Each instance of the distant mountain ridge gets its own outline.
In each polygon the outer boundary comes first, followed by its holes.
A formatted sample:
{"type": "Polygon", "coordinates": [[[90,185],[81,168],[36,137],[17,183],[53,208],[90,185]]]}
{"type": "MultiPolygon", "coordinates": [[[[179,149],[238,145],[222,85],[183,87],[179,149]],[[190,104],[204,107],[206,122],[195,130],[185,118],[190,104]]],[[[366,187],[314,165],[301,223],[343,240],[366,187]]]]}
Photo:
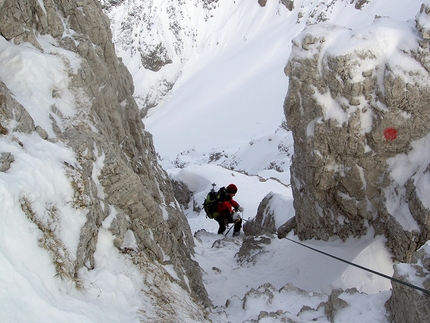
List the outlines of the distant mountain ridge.
{"type": "MultiPolygon", "coordinates": [[[[113,36],[113,41],[126,66],[131,70],[138,71],[134,76],[136,88],[135,97],[141,110],[141,116],[145,116],[148,110],[161,104],[171,90],[181,73],[181,68],[194,55],[206,47],[221,45],[230,41],[223,33],[223,29],[228,20],[235,16],[237,12],[237,5],[235,1],[226,1],[212,0],[179,2],[174,0],[160,1],[123,0],[119,1],[101,0],[103,10],[110,17],[113,36]]],[[[259,5],[263,11],[270,5],[275,5],[280,13],[289,12],[303,3],[295,18],[297,23],[313,24],[329,20],[336,4],[344,1],[337,1],[333,0],[328,2],[287,0],[272,2],[254,0],[249,1],[249,5],[259,5]]],[[[369,0],[347,1],[344,5],[360,10],[364,9],[369,0]]]]}

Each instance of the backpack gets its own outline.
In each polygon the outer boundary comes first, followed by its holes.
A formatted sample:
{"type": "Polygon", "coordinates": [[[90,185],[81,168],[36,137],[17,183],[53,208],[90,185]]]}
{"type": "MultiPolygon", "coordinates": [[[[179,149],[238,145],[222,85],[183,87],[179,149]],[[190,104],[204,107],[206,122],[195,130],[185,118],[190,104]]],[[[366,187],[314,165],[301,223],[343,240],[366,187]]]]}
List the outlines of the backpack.
{"type": "Polygon", "coordinates": [[[211,190],[207,195],[203,203],[203,207],[206,213],[207,217],[212,218],[210,219],[216,218],[219,214],[217,211],[217,207],[219,202],[224,202],[227,198],[227,193],[225,187],[221,187],[217,193],[214,188],[215,188],[216,184],[212,184],[212,187],[213,186],[211,190]]]}

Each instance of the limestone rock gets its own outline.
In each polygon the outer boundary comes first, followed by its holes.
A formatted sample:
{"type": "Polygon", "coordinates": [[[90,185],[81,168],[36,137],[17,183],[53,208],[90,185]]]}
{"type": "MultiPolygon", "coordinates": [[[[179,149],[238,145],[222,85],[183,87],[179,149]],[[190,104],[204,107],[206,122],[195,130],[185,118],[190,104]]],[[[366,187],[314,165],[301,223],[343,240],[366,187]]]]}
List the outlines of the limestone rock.
{"type": "Polygon", "coordinates": [[[325,305],[325,312],[331,323],[332,321],[333,323],[337,312],[343,308],[347,307],[348,303],[339,297],[344,291],[341,289],[334,289],[331,293],[328,300],[325,305]]]}
{"type": "MultiPolygon", "coordinates": [[[[243,229],[246,235],[265,235],[276,234],[278,230],[283,225],[283,221],[286,221],[288,215],[293,213],[293,209],[291,204],[291,200],[287,199],[281,195],[269,192],[260,203],[255,217],[244,222],[243,229]]],[[[287,222],[292,223],[292,227],[290,227],[288,232],[285,233],[286,227],[282,229],[285,235],[295,227],[295,220],[290,220],[287,222]]]]}
{"type": "Polygon", "coordinates": [[[260,6],[265,7],[267,3],[267,0],[258,0],[258,2],[260,6]]]}
{"type": "Polygon", "coordinates": [[[176,199],[181,206],[184,210],[188,208],[192,199],[192,193],[184,183],[179,181],[173,180],[172,179],[172,183],[174,191],[174,195],[176,199]]]}
{"type": "Polygon", "coordinates": [[[271,244],[271,239],[266,236],[262,236],[260,237],[246,237],[243,242],[237,254],[238,262],[242,264],[246,263],[249,264],[255,264],[258,256],[266,252],[262,246],[271,244]]]}
{"type": "Polygon", "coordinates": [[[296,230],[296,220],[295,216],[293,217],[278,228],[278,238],[280,238],[281,239],[286,237],[288,233],[293,231],[296,230]]]}
{"type": "Polygon", "coordinates": [[[258,235],[271,234],[275,233],[277,228],[275,227],[273,210],[270,209],[270,202],[273,198],[274,194],[272,193],[267,194],[259,204],[256,216],[252,220],[244,222],[243,229],[246,235],[258,235]]]}
{"type": "Polygon", "coordinates": [[[256,310],[255,306],[256,302],[264,302],[267,308],[273,309],[273,311],[260,311],[256,317],[256,319],[249,320],[249,322],[261,323],[266,322],[290,322],[292,323],[317,321],[325,318],[323,308],[327,303],[327,296],[318,293],[306,291],[296,287],[290,283],[288,283],[280,289],[276,289],[273,285],[266,283],[257,288],[253,288],[244,295],[243,299],[239,299],[235,296],[226,301],[226,307],[236,308],[241,307],[246,310],[256,310]],[[277,305],[276,296],[280,294],[289,294],[292,298],[295,297],[300,298],[303,305],[299,311],[290,312],[283,309],[278,309],[277,305]],[[320,301],[318,308],[312,308],[314,303],[320,301]],[[308,302],[308,298],[312,298],[312,304],[308,302]]]}
{"type": "Polygon", "coordinates": [[[159,71],[162,67],[173,62],[167,54],[167,49],[160,43],[152,47],[150,47],[145,50],[141,48],[141,58],[142,66],[145,68],[155,72],[159,71]]]}
{"type": "Polygon", "coordinates": [[[25,108],[14,99],[10,92],[4,83],[0,81],[0,123],[2,126],[3,134],[7,134],[13,132],[31,133],[31,132],[35,131],[35,127],[34,122],[32,118],[25,108]]]}
{"type": "Polygon", "coordinates": [[[290,11],[292,11],[294,8],[294,0],[281,0],[280,2],[290,11]]]}
{"type": "Polygon", "coordinates": [[[5,153],[1,152],[3,153],[0,153],[0,172],[5,172],[8,170],[9,170],[11,163],[15,162],[14,161],[14,158],[12,154],[9,152],[5,153]]]}
{"type": "MultiPolygon", "coordinates": [[[[74,116],[64,117],[59,109],[52,105],[50,118],[52,129],[44,129],[36,125],[24,106],[15,101],[6,85],[0,82],[1,132],[11,136],[14,132],[37,133],[41,140],[59,141],[72,148],[78,161],[77,165],[64,164],[64,171],[69,175],[75,194],[74,206],[86,213],[86,223],[82,226],[76,252],[76,259],[71,259],[70,275],[79,280],[80,268],[85,267],[90,271],[95,265],[94,256],[97,246],[98,234],[108,216],[114,218],[109,229],[115,237],[114,245],[140,268],[143,276],[154,275],[154,284],[165,282],[179,284],[201,308],[192,315],[204,316],[203,306],[211,305],[204,287],[199,267],[192,258],[194,243],[190,228],[174,197],[172,185],[166,173],[158,164],[151,135],[145,131],[137,106],[132,96],[134,90],[132,77],[123,64],[116,56],[108,19],[103,13],[99,1],[60,0],[22,1],[3,0],[0,6],[0,33],[5,39],[30,43],[38,49],[43,50],[38,40],[38,35],[49,35],[57,42],[58,47],[80,57],[80,67],[69,70],[70,83],[68,88],[74,96],[77,112],[74,116]],[[103,167],[98,175],[94,175],[95,163],[103,159],[103,167]],[[135,239],[136,245],[132,248],[124,243],[126,235],[135,239]],[[163,268],[170,264],[176,273],[174,278],[163,268]]],[[[164,301],[161,296],[170,298],[160,293],[154,296],[154,306],[159,306],[160,312],[164,311],[164,301]]],[[[174,310],[165,316],[174,316],[174,310]]],[[[5,161],[2,166],[8,168],[5,161]]],[[[169,302],[176,302],[173,297],[169,302]]]]}
{"type": "Polygon", "coordinates": [[[370,2],[370,0],[356,0],[355,4],[355,8],[359,10],[363,8],[364,6],[370,2]]]}
{"type": "MultiPolygon", "coordinates": [[[[354,49],[354,39],[367,36],[357,35],[351,30],[325,23],[320,25],[307,27],[304,32],[293,40],[293,50],[285,70],[290,79],[288,93],[284,106],[286,118],[294,137],[294,153],[291,170],[297,233],[301,239],[319,239],[326,240],[335,235],[343,239],[363,236],[370,227],[374,227],[377,233],[387,236],[387,243],[396,258],[401,261],[408,261],[416,249],[430,238],[428,211],[420,201],[423,197],[416,194],[420,178],[426,174],[427,165],[417,165],[417,173],[410,175],[409,182],[397,183],[393,175],[396,170],[393,158],[405,158],[414,152],[414,142],[421,140],[430,133],[428,109],[430,90],[427,80],[429,76],[426,64],[430,56],[427,48],[417,39],[398,49],[416,68],[412,71],[392,58],[383,59],[380,52],[373,52],[371,48],[354,49]],[[416,223],[417,230],[403,226],[399,210],[402,206],[408,209],[408,223],[416,223]],[[335,43],[344,44],[342,52],[329,47],[335,43]],[[397,136],[386,137],[386,129],[395,129],[397,136]],[[398,207],[394,209],[392,201],[397,201],[398,207]]],[[[374,33],[378,33],[378,19],[372,27],[374,33]]],[[[411,25],[405,23],[401,28],[410,29],[411,25]]],[[[424,19],[417,17],[417,25],[424,19]]],[[[427,15],[426,10],[422,10],[422,15],[427,15]]],[[[362,1],[356,4],[366,4],[362,1]]]]}
{"type": "MultiPolygon", "coordinates": [[[[386,306],[391,311],[391,322],[426,322],[430,316],[430,308],[428,305],[429,294],[425,295],[423,292],[393,281],[392,297],[387,302],[386,306]]],[[[430,292],[430,241],[429,241],[414,254],[411,264],[399,263],[394,266],[394,278],[419,287],[425,289],[430,292]]]]}

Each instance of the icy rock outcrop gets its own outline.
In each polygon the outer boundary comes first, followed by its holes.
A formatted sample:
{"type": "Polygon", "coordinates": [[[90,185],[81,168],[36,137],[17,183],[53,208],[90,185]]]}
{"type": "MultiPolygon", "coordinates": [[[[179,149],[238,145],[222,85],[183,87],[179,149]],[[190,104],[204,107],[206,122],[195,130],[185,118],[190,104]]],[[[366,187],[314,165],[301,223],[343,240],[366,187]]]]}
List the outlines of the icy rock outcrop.
{"type": "MultiPolygon", "coordinates": [[[[386,305],[390,310],[392,322],[427,322],[430,316],[430,308],[428,305],[430,294],[424,295],[422,291],[417,290],[405,285],[397,283],[393,283],[393,288],[392,295],[386,305]]],[[[430,240],[415,253],[410,264],[401,263],[394,266],[394,278],[407,282],[411,284],[430,291],[430,240]]]]}
{"type": "MultiPolygon", "coordinates": [[[[174,197],[172,186],[167,175],[158,164],[151,137],[144,129],[137,106],[133,98],[133,83],[131,75],[116,56],[108,19],[103,13],[98,1],[57,0],[26,1],[5,0],[0,2],[0,36],[16,44],[28,42],[40,51],[44,51],[38,36],[52,37],[52,42],[61,49],[79,57],[81,64],[78,68],[70,67],[69,74],[70,79],[69,90],[74,96],[77,112],[74,116],[63,116],[60,110],[54,105],[49,108],[52,129],[43,129],[35,123],[26,108],[16,101],[5,84],[0,82],[1,136],[13,136],[15,132],[37,133],[42,141],[61,142],[73,149],[78,162],[75,166],[65,163],[64,168],[75,191],[74,207],[86,213],[86,222],[82,228],[76,253],[76,259],[63,259],[67,264],[67,276],[79,280],[80,269],[84,267],[91,271],[94,267],[94,254],[97,248],[98,234],[104,220],[108,217],[113,218],[110,228],[115,237],[114,245],[146,274],[154,276],[153,284],[170,282],[180,285],[196,303],[206,306],[212,305],[203,285],[199,267],[191,257],[194,245],[190,228],[174,197]],[[124,248],[123,243],[127,232],[132,234],[137,243],[135,249],[124,248]],[[100,174],[94,176],[94,170],[101,159],[103,163],[100,174]],[[171,265],[175,272],[174,277],[164,269],[163,265],[171,265]]],[[[174,318],[174,295],[163,294],[154,292],[154,308],[159,306],[159,314],[174,318]],[[166,310],[166,299],[171,309],[166,310]]],[[[31,220],[37,221],[38,214],[31,207],[31,201],[25,199],[21,204],[31,220]]],[[[7,171],[8,163],[13,163],[13,155],[2,155],[2,167],[7,171]]],[[[193,315],[205,315],[196,311],[193,315]]],[[[193,305],[186,310],[193,311],[193,305]]],[[[62,60],[67,61],[67,55],[62,60]]]]}
{"type": "Polygon", "coordinates": [[[236,256],[238,263],[243,264],[247,263],[248,264],[256,264],[258,257],[262,254],[266,252],[263,246],[271,244],[271,239],[266,236],[260,236],[256,237],[252,236],[253,237],[247,237],[244,239],[236,256]]]}
{"type": "Polygon", "coordinates": [[[258,207],[256,216],[250,220],[244,221],[243,230],[247,236],[252,235],[277,234],[283,237],[295,227],[295,222],[294,217],[285,222],[290,214],[294,213],[291,200],[284,197],[284,196],[270,192],[263,198],[258,207]]]}
{"type": "MultiPolygon", "coordinates": [[[[251,290],[244,295],[243,300],[237,297],[233,297],[227,300],[225,307],[240,308],[252,314],[252,318],[244,322],[262,323],[267,322],[311,322],[315,321],[328,322],[347,321],[351,319],[342,310],[350,306],[356,306],[358,316],[364,313],[368,313],[372,311],[379,311],[379,307],[381,313],[386,314],[383,304],[385,296],[360,293],[355,289],[341,290],[343,289],[336,289],[329,295],[306,291],[296,287],[290,283],[277,290],[272,284],[267,283],[251,290]],[[280,297],[288,296],[292,301],[284,303],[280,302],[280,297]],[[366,299],[361,305],[353,302],[360,298],[366,299]],[[260,308],[272,309],[270,311],[261,311],[260,308]],[[294,299],[301,299],[295,303],[294,299]]],[[[365,317],[364,320],[369,319],[369,317],[365,317]]]]}
{"type": "Polygon", "coordinates": [[[11,163],[15,162],[14,161],[14,158],[12,154],[10,152],[2,153],[4,152],[0,153],[0,172],[6,172],[10,167],[11,163]]]}
{"type": "Polygon", "coordinates": [[[327,296],[322,294],[315,293],[311,293],[296,287],[291,284],[287,284],[278,290],[272,285],[268,283],[255,289],[253,288],[245,294],[243,300],[236,297],[228,299],[226,303],[226,307],[240,307],[246,310],[255,312],[256,319],[249,321],[254,323],[271,321],[284,322],[292,322],[313,321],[324,316],[324,305],[327,300],[327,296]],[[281,294],[286,294],[292,297],[299,297],[301,302],[301,306],[291,306],[291,308],[286,306],[289,310],[281,309],[276,309],[277,301],[277,297],[281,294]],[[272,312],[257,310],[260,308],[273,308],[272,312]]]}
{"type": "MultiPolygon", "coordinates": [[[[294,8],[294,0],[280,0],[280,4],[281,3],[290,11],[292,11],[294,8]]],[[[267,0],[258,0],[259,5],[263,7],[265,7],[267,3],[267,0]]]]}
{"type": "MultiPolygon", "coordinates": [[[[369,0],[355,0],[355,8],[359,10],[361,9],[371,1],[369,0]]],[[[351,3],[354,3],[352,0],[351,3]]]]}
{"type": "Polygon", "coordinates": [[[246,235],[255,235],[274,234],[278,228],[275,227],[275,223],[274,212],[270,206],[270,202],[274,197],[274,193],[270,193],[266,195],[260,203],[258,207],[256,216],[250,220],[245,222],[243,226],[243,229],[246,235]]]}
{"type": "Polygon", "coordinates": [[[378,234],[384,234],[387,238],[387,243],[396,259],[407,262],[418,247],[430,238],[429,227],[429,206],[423,199],[426,194],[416,194],[426,189],[418,180],[427,174],[429,163],[427,159],[414,161],[412,154],[426,145],[430,128],[430,116],[428,110],[430,91],[428,61],[429,57],[428,40],[420,38],[418,30],[425,36],[425,29],[419,22],[429,18],[424,8],[416,20],[417,28],[408,23],[391,22],[388,18],[378,19],[368,28],[356,32],[326,23],[308,27],[293,41],[293,49],[285,70],[290,79],[288,93],[284,105],[285,115],[294,137],[294,153],[291,170],[297,233],[301,239],[316,238],[326,240],[335,235],[345,239],[352,236],[357,237],[364,235],[372,225],[378,234]],[[397,176],[402,172],[407,178],[397,176]],[[399,160],[409,160],[403,164],[399,160]]]}

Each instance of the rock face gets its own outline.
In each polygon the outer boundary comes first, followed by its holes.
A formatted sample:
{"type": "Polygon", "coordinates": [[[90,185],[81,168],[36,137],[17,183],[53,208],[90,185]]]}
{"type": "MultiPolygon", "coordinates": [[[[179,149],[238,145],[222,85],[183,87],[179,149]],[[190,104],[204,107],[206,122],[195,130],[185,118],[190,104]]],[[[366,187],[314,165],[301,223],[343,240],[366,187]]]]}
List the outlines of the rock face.
{"type": "MultiPolygon", "coordinates": [[[[428,108],[430,96],[429,71],[429,33],[425,23],[430,11],[428,7],[423,6],[417,17],[415,26],[408,24],[393,24],[386,29],[379,29],[378,19],[368,30],[356,32],[329,24],[308,28],[293,41],[293,51],[285,70],[290,79],[288,94],[284,106],[286,118],[294,137],[294,154],[291,170],[295,212],[295,226],[288,222],[283,226],[295,230],[301,239],[313,238],[326,240],[335,234],[343,239],[362,236],[371,228],[378,234],[386,235],[388,246],[397,262],[412,263],[395,265],[395,277],[428,289],[428,246],[430,221],[427,185],[423,181],[428,182],[429,159],[427,154],[430,130],[428,108]],[[391,33],[396,33],[397,45],[386,41],[391,33]],[[424,245],[416,254],[416,250],[424,245]]],[[[387,305],[395,322],[408,321],[422,321],[428,318],[425,296],[409,287],[393,283],[393,295],[387,305]]],[[[384,18],[385,26],[390,21],[384,18]]]]}
{"type": "Polygon", "coordinates": [[[293,214],[294,212],[291,201],[283,196],[270,192],[263,198],[258,207],[256,216],[250,220],[246,220],[243,226],[244,233],[249,236],[256,235],[267,235],[278,234],[278,237],[285,237],[287,233],[293,229],[295,224],[295,218],[287,219],[288,218],[282,219],[282,214],[293,214]]]}
{"type": "Polygon", "coordinates": [[[343,239],[364,235],[371,226],[377,233],[387,236],[387,243],[396,259],[406,262],[410,260],[414,252],[430,238],[427,196],[421,193],[420,178],[427,178],[429,163],[425,158],[414,160],[419,144],[426,144],[430,129],[429,124],[428,104],[430,96],[427,31],[420,25],[420,20],[428,16],[424,7],[421,14],[417,16],[416,29],[410,24],[392,24],[391,28],[380,28],[377,20],[368,30],[356,32],[325,23],[318,26],[310,27],[293,40],[293,50],[285,71],[290,80],[284,107],[286,118],[294,137],[294,153],[291,170],[297,233],[301,239],[316,238],[326,240],[335,234],[343,239]],[[399,45],[383,40],[397,32],[408,40],[399,45]],[[409,173],[401,167],[403,161],[410,167],[409,161],[416,164],[414,172],[409,173]]]}
{"type": "MultiPolygon", "coordinates": [[[[424,322],[428,320],[430,313],[430,309],[428,305],[428,298],[430,294],[424,295],[422,291],[417,290],[399,283],[393,283],[393,290],[391,299],[386,303],[392,314],[391,317],[391,322],[424,322]]],[[[424,246],[419,249],[414,255],[410,264],[401,263],[394,266],[394,278],[400,279],[401,281],[405,281],[426,290],[430,293],[430,242],[427,242],[424,246]]]]}
{"type": "Polygon", "coordinates": [[[269,193],[260,203],[257,212],[256,216],[251,220],[244,222],[243,229],[246,235],[255,235],[274,234],[277,229],[275,226],[273,212],[275,211],[271,209],[270,204],[274,197],[274,193],[269,193]]]}
{"type": "MultiPolygon", "coordinates": [[[[191,259],[194,245],[190,229],[174,198],[173,189],[167,175],[158,165],[150,133],[145,132],[133,96],[133,85],[131,76],[115,53],[108,19],[103,13],[98,1],[57,0],[25,1],[6,0],[0,2],[0,35],[5,39],[16,44],[27,42],[43,52],[39,36],[49,36],[62,49],[80,57],[80,66],[69,70],[70,81],[69,90],[73,93],[77,111],[76,115],[66,117],[54,106],[50,107],[51,129],[37,125],[25,107],[16,101],[5,84],[0,82],[1,136],[10,136],[18,132],[38,134],[41,141],[61,142],[72,148],[79,164],[63,166],[75,191],[75,207],[86,214],[86,222],[82,227],[75,260],[67,260],[67,277],[78,280],[81,267],[94,268],[94,259],[99,231],[103,221],[109,216],[113,218],[110,229],[115,238],[114,244],[125,256],[130,258],[143,272],[159,277],[152,282],[157,285],[157,280],[175,282],[185,289],[196,302],[206,306],[211,305],[202,282],[199,266],[191,259]],[[126,234],[134,237],[137,245],[130,248],[124,244],[126,234]],[[102,158],[103,164],[100,174],[94,176],[95,163],[102,158]],[[162,265],[172,265],[176,273],[175,279],[164,269],[162,265]]],[[[175,317],[174,311],[166,311],[166,297],[157,299],[164,291],[159,290],[159,296],[154,291],[155,306],[168,317],[175,317]]],[[[15,159],[11,153],[2,153],[0,159],[1,171],[7,171],[15,159]]],[[[31,201],[22,201],[22,208],[32,220],[37,222],[38,214],[32,211],[31,201]]],[[[197,310],[193,315],[204,315],[197,310]]],[[[172,304],[176,301],[170,298],[172,304]]]]}

